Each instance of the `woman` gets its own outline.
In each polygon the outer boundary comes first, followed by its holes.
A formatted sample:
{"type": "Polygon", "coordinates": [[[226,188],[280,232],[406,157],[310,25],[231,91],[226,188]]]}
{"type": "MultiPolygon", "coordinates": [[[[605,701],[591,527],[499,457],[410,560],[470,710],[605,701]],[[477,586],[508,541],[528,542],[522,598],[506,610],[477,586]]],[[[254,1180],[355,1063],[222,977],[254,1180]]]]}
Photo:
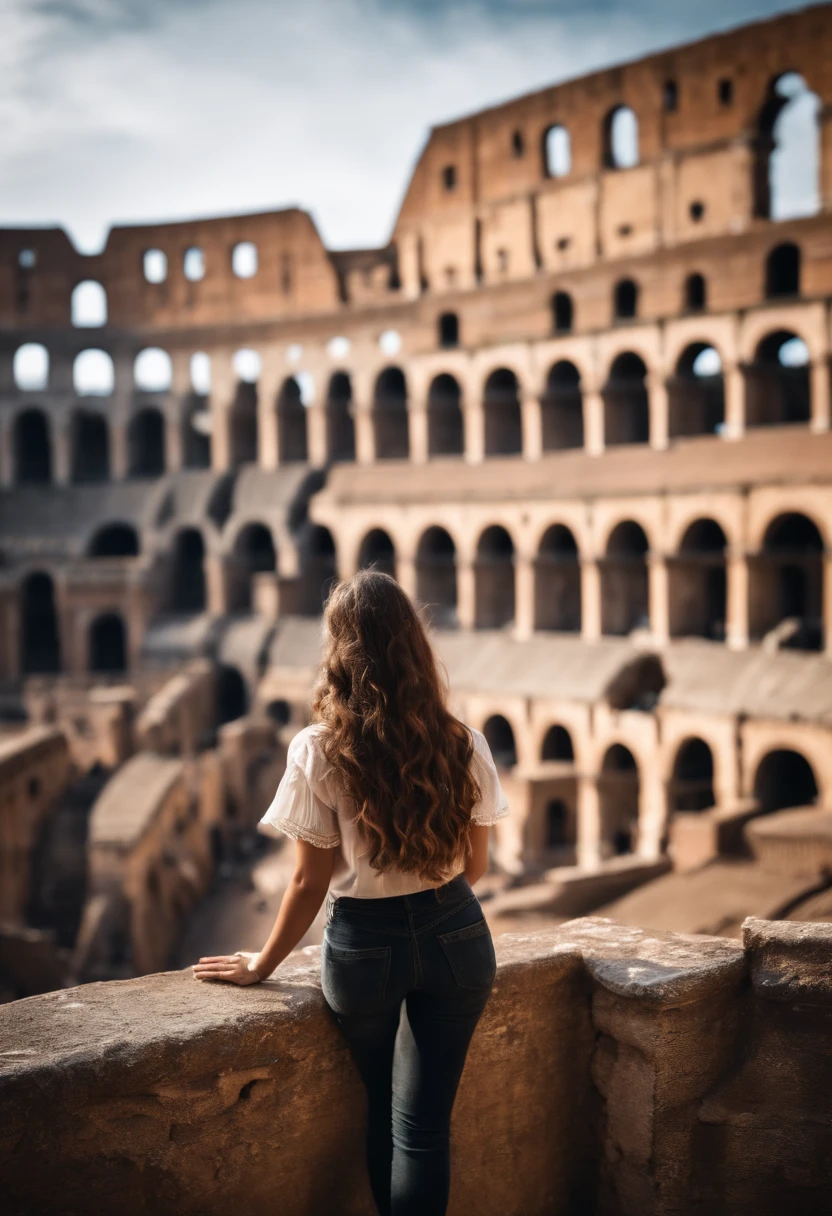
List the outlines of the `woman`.
{"type": "Polygon", "coordinates": [[[194,969],[197,979],[252,984],[268,977],[308,931],[328,891],[327,920],[322,951],[322,992],[353,1052],[369,1097],[367,1160],[373,1194],[381,1216],[441,1216],[446,1210],[450,1177],[449,1136],[451,1110],[471,1038],[495,977],[494,945],[472,886],[487,869],[488,827],[509,812],[486,741],[449,714],[431,645],[412,603],[390,576],[367,570],[336,588],[324,614],[328,644],[313,705],[315,721],[291,741],[284,778],[263,821],[297,840],[297,862],[269,940],[259,954],[203,958],[194,969]]]}

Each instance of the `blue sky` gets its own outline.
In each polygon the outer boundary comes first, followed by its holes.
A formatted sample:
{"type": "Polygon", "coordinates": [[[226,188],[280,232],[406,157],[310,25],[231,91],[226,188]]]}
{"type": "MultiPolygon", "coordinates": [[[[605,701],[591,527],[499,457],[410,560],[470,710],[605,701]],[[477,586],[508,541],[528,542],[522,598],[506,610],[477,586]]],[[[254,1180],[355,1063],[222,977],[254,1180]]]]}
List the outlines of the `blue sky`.
{"type": "Polygon", "coordinates": [[[652,0],[319,0],[0,0],[3,37],[0,41],[0,224],[61,223],[85,252],[101,248],[109,224],[259,210],[293,204],[310,210],[330,247],[374,245],[386,242],[410,171],[431,125],[546,84],[801,5],[780,0],[700,0],[696,6],[652,0]]]}

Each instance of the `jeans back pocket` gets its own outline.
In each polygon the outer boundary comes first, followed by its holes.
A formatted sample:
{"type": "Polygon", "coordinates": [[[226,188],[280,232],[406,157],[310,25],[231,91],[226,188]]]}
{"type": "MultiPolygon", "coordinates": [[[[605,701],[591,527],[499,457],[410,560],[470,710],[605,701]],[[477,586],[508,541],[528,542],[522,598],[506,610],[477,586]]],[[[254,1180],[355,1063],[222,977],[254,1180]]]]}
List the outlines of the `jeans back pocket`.
{"type": "Polygon", "coordinates": [[[380,1013],[384,1003],[391,959],[391,949],[390,945],[358,949],[354,949],[333,945],[325,936],[322,949],[322,988],[326,1001],[335,1012],[344,1015],[380,1013]]]}
{"type": "Polygon", "coordinates": [[[484,918],[475,923],[450,932],[438,935],[437,939],[459,987],[469,989],[487,989],[491,987],[496,973],[496,960],[493,942],[487,922],[484,918]]]}

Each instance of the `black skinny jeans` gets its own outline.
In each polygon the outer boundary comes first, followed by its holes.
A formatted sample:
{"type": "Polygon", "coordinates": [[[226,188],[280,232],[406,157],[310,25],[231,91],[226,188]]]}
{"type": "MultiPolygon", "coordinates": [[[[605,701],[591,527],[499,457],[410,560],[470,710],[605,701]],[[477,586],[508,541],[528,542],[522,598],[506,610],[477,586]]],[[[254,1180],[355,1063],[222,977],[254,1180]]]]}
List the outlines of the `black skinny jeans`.
{"type": "Polygon", "coordinates": [[[367,1162],[371,1185],[380,1216],[445,1216],[450,1182],[450,1117],[471,1037],[487,1000],[495,975],[494,947],[480,904],[462,874],[443,886],[411,895],[369,899],[342,897],[328,900],[322,959],[323,993],[351,1048],[369,1096],[367,1162]]]}

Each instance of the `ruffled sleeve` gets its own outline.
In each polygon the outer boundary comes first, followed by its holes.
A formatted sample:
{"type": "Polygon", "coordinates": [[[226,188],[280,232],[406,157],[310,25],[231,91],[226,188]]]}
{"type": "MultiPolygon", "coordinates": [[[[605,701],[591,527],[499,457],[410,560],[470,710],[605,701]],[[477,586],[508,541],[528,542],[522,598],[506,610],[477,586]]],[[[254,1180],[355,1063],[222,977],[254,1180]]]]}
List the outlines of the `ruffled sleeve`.
{"type": "Polygon", "coordinates": [[[481,798],[472,810],[471,822],[481,826],[490,826],[508,816],[510,808],[504,792],[501,786],[497,770],[487,742],[481,732],[471,729],[474,745],[474,753],[472,761],[472,769],[481,789],[481,798]]]}
{"type": "Polygon", "coordinates": [[[307,728],[294,737],[288,749],[286,769],[271,805],[261,820],[261,824],[320,848],[335,848],[341,843],[337,814],[320,796],[320,771],[323,762],[316,745],[314,728],[307,728]]]}

